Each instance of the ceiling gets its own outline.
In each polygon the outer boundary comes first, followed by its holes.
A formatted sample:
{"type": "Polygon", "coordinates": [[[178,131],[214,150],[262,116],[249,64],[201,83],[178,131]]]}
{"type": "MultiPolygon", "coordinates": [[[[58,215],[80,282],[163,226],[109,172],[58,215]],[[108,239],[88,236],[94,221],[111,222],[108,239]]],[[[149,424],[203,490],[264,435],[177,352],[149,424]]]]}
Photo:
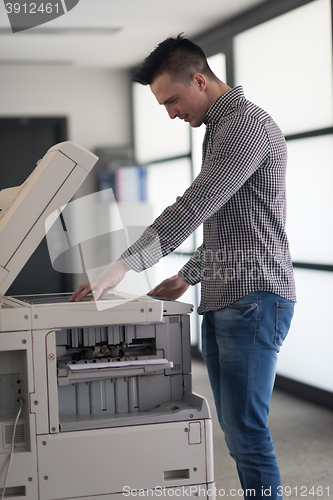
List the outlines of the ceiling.
{"type": "Polygon", "coordinates": [[[63,15],[38,27],[16,33],[12,32],[4,4],[0,1],[0,66],[9,65],[23,65],[32,64],[37,65],[64,64],[89,67],[127,68],[141,62],[160,41],[169,36],[183,32],[190,38],[267,0],[119,0],[80,0],[76,6],[63,15]]]}

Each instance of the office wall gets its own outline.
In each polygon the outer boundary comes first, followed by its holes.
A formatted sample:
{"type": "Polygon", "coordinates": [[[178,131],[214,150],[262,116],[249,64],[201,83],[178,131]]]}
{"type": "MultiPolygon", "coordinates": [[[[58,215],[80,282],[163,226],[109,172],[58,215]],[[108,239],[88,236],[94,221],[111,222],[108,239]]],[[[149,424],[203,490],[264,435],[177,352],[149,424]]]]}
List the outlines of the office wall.
{"type": "MultiPolygon", "coordinates": [[[[63,66],[22,66],[0,66],[0,72],[1,90],[0,95],[0,117],[40,117],[61,116],[67,118],[68,132],[68,139],[89,150],[93,150],[97,147],[107,147],[128,145],[131,141],[130,80],[128,73],[124,70],[94,69],[63,66]]],[[[78,198],[98,190],[98,185],[96,173],[92,171],[77,192],[78,198]]],[[[85,277],[81,275],[74,275],[74,289],[81,282],[86,281],[85,277]]],[[[75,222],[76,226],[82,222],[80,218],[75,222]]],[[[0,161],[0,168],[6,167],[0,161]]],[[[88,234],[90,229],[86,227],[88,234]]]]}
{"type": "Polygon", "coordinates": [[[130,140],[130,129],[129,78],[126,71],[102,69],[79,68],[64,66],[1,66],[0,71],[1,85],[0,108],[0,116],[68,116],[68,138],[73,141],[88,149],[93,149],[97,146],[128,144],[130,140]]]}

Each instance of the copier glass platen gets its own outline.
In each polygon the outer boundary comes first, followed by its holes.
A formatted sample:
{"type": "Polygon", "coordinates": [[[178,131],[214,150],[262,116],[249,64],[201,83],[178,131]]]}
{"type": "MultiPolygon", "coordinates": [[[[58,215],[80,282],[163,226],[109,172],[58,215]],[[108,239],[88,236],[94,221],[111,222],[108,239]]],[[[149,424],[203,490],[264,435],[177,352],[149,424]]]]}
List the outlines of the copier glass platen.
{"type": "Polygon", "coordinates": [[[0,321],[0,496],[14,500],[122,500],[129,496],[167,496],[214,498],[212,426],[207,400],[191,392],[190,320],[192,305],[145,296],[129,300],[125,293],[107,294],[102,300],[110,303],[110,307],[98,309],[94,301],[68,302],[69,294],[60,294],[5,297],[5,292],[44,236],[44,223],[49,214],[66,204],[97,160],[95,156],[72,143],[67,142],[55,146],[49,150],[23,185],[0,193],[0,288],[1,296],[0,321]]]}

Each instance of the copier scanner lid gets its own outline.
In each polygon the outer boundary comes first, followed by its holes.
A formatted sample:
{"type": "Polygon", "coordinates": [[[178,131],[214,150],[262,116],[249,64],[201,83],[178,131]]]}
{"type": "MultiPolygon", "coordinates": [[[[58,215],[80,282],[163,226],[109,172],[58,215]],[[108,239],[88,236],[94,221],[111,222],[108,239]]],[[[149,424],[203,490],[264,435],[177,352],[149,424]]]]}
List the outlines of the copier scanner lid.
{"type": "Polygon", "coordinates": [[[4,295],[12,283],[45,235],[45,222],[48,216],[56,210],[61,211],[71,198],[94,165],[98,159],[94,154],[71,142],[67,141],[56,145],[49,149],[42,159],[38,161],[37,166],[21,186],[0,190],[0,298],[4,295]]]}

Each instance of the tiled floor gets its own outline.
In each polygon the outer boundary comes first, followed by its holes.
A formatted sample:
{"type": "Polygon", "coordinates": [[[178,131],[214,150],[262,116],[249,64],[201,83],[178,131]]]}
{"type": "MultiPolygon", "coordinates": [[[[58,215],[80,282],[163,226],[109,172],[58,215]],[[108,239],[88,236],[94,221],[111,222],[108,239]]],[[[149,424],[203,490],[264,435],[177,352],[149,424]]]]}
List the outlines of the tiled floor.
{"type": "MultiPolygon", "coordinates": [[[[271,403],[271,409],[269,419],[269,425],[274,442],[280,468],[284,490],[284,500],[321,499],[333,499],[333,411],[314,405],[279,391],[274,391],[271,403]]],[[[202,362],[194,360],[192,364],[193,384],[193,391],[207,398],[211,409],[214,432],[215,481],[217,490],[224,490],[227,494],[239,490],[240,486],[234,461],[229,455],[222,432],[218,424],[211,391],[205,366],[202,362]]],[[[240,495],[234,498],[242,498],[240,495]]]]}

